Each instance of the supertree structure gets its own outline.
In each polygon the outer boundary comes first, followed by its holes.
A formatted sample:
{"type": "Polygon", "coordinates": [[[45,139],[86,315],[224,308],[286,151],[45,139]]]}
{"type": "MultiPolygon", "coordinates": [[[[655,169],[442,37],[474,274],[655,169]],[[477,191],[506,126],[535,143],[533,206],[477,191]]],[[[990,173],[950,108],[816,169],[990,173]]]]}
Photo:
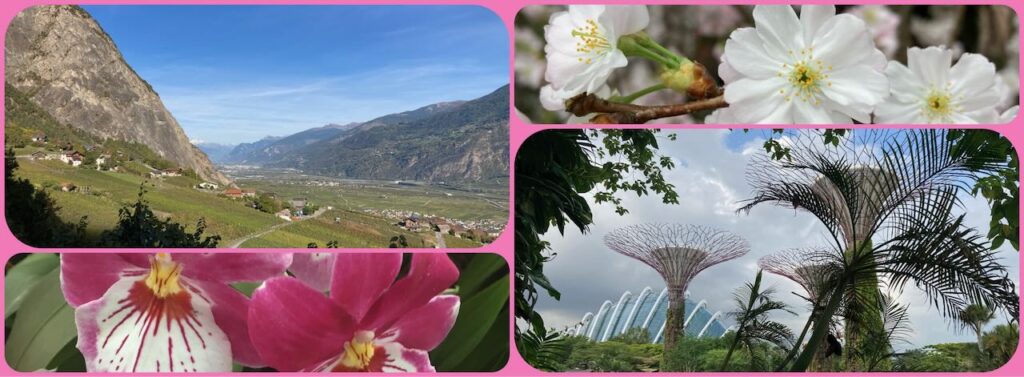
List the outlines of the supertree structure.
{"type": "MultiPolygon", "coordinates": [[[[806,293],[806,300],[811,303],[813,312],[819,309],[821,296],[829,293],[830,285],[830,277],[835,275],[834,267],[829,265],[821,256],[821,250],[794,248],[783,250],[759,259],[758,264],[761,269],[786,278],[798,284],[806,293]]],[[[826,359],[829,355],[829,349],[828,344],[822,344],[816,353],[809,371],[828,371],[829,364],[826,359]]]]}
{"type": "Polygon", "coordinates": [[[618,253],[637,259],[655,269],[663,278],[667,286],[669,306],[664,331],[664,345],[666,352],[673,349],[679,336],[683,333],[685,310],[685,293],[691,281],[702,271],[717,264],[734,259],[746,254],[750,248],[748,242],[742,238],[727,232],[703,226],[676,224],[638,224],[617,229],[605,235],[604,241],[607,246],[618,253]]]}

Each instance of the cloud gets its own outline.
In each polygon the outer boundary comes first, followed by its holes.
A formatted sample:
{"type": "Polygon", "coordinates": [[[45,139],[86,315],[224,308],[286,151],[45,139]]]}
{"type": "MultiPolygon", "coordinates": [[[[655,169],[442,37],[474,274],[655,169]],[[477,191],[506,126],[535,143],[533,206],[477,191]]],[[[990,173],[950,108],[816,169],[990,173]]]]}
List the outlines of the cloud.
{"type": "MultiPolygon", "coordinates": [[[[657,291],[664,287],[662,279],[654,270],[640,262],[613,252],[602,243],[602,237],[609,231],[627,225],[650,222],[702,224],[729,231],[746,238],[751,244],[751,252],[743,257],[711,268],[698,275],[689,288],[692,301],[708,300],[708,310],[725,312],[731,309],[733,291],[755,276],[758,258],[783,249],[825,245],[829,242],[823,227],[809,213],[768,205],[757,206],[748,214],[735,214],[739,201],[750,197],[751,190],[745,179],[746,164],[764,140],[756,137],[744,136],[738,131],[714,130],[677,130],[678,140],[672,141],[660,136],[661,153],[678,161],[676,168],[666,173],[666,179],[675,185],[680,197],[678,205],[665,205],[656,197],[623,196],[623,203],[630,213],[619,217],[611,205],[598,205],[588,198],[594,214],[594,223],[587,234],[581,234],[575,227],[567,227],[564,237],[554,230],[543,236],[556,255],[544,271],[563,296],[559,302],[543,294],[537,306],[549,326],[560,328],[575,325],[586,312],[595,312],[604,300],[616,300],[623,291],[629,290],[636,294],[648,285],[657,291]],[[744,140],[738,146],[728,147],[726,140],[735,142],[738,137],[744,140]]],[[[972,340],[969,334],[959,333],[925,300],[922,292],[909,285],[899,300],[911,304],[910,315],[914,332],[911,348],[943,342],[972,340]]],[[[799,315],[778,314],[775,319],[799,332],[806,319],[804,300],[789,292],[803,292],[796,284],[780,276],[765,274],[765,283],[777,289],[779,299],[796,308],[799,315]]],[[[987,234],[989,210],[984,200],[966,196],[963,199],[969,225],[987,234]]],[[[1004,246],[999,253],[1013,278],[1019,276],[1018,253],[1004,246]]],[[[1002,317],[989,326],[1006,322],[1002,317]]]]}

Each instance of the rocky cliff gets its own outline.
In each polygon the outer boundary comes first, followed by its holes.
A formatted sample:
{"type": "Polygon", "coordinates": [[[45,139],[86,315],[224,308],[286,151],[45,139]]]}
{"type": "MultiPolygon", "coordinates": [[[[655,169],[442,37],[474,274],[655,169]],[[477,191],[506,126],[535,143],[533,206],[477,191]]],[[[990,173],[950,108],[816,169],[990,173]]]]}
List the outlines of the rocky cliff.
{"type": "Polygon", "coordinates": [[[9,25],[5,47],[6,81],[24,93],[59,121],[99,137],[129,141],[146,145],[165,159],[195,171],[203,179],[224,184],[230,181],[217,171],[204,153],[190,143],[189,139],[151,86],[128,65],[112,40],[92,17],[78,6],[37,6],[19,13],[9,25]]]}

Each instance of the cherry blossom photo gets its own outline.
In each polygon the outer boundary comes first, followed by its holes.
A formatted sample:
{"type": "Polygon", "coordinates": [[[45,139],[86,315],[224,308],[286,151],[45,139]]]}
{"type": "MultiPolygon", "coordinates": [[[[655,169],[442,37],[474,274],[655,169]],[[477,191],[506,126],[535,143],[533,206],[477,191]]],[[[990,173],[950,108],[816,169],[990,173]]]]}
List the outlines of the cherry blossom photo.
{"type": "Polygon", "coordinates": [[[1019,24],[1014,10],[1004,6],[859,5],[855,6],[811,5],[733,5],[709,6],[572,5],[567,6],[532,6],[522,9],[515,20],[515,105],[521,118],[530,123],[595,123],[628,124],[652,123],[765,124],[997,124],[1011,122],[1017,115],[1019,98],[1019,24]]]}

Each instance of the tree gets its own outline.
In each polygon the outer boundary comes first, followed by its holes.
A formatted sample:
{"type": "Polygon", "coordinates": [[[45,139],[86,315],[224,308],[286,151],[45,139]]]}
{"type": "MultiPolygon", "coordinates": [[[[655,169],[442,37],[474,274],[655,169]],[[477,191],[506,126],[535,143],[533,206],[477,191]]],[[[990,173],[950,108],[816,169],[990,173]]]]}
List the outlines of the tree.
{"type": "Polygon", "coordinates": [[[45,190],[35,188],[28,180],[14,177],[14,173],[19,168],[13,149],[8,149],[5,154],[5,214],[8,227],[16,238],[28,245],[36,247],[58,247],[70,245],[80,245],[85,243],[85,230],[87,223],[87,217],[82,217],[77,224],[67,223],[59,215],[60,208],[45,190]]]}
{"type": "Polygon", "coordinates": [[[566,129],[544,131],[533,135],[522,144],[516,157],[515,218],[515,314],[517,319],[515,333],[517,344],[525,331],[544,332],[543,319],[532,310],[542,291],[557,300],[561,295],[544,274],[543,266],[552,256],[547,243],[539,237],[548,232],[553,224],[561,234],[569,222],[585,233],[593,220],[590,206],[582,195],[592,193],[595,203],[611,203],[621,215],[627,212],[616,194],[627,191],[640,195],[658,194],[666,204],[679,203],[673,185],[665,181],[662,171],[675,167],[670,158],[655,155],[658,145],[654,131],[641,129],[591,131],[566,129]],[[630,179],[629,173],[636,173],[638,178],[630,179]],[[527,326],[527,330],[521,329],[520,324],[527,326]],[[601,146],[594,144],[600,139],[601,146]]]}
{"type": "Polygon", "coordinates": [[[991,370],[1000,367],[1008,362],[1013,356],[1017,350],[1020,335],[1019,326],[1014,322],[1009,324],[996,326],[990,331],[983,335],[982,340],[987,358],[988,363],[985,366],[985,370],[991,370]]]}
{"type": "Polygon", "coordinates": [[[403,235],[397,235],[392,237],[389,241],[389,248],[408,248],[409,246],[407,238],[403,235]]]}
{"type": "MultiPolygon", "coordinates": [[[[763,271],[759,269],[753,282],[748,282],[734,293],[735,309],[728,314],[736,319],[738,324],[730,346],[721,364],[720,371],[727,371],[731,357],[738,346],[742,344],[748,351],[752,363],[755,359],[753,352],[757,343],[764,342],[786,349],[793,347],[793,332],[783,324],[768,319],[771,313],[777,311],[783,311],[795,314],[783,303],[774,299],[774,289],[762,289],[761,284],[763,271]]],[[[754,364],[749,367],[754,370],[754,364]]]]}
{"type": "MultiPolygon", "coordinates": [[[[750,166],[755,194],[740,210],[747,211],[762,203],[782,204],[806,211],[818,218],[834,243],[815,257],[835,270],[827,275],[835,278],[821,312],[811,317],[832,318],[842,306],[847,329],[847,349],[859,346],[864,333],[882,328],[880,297],[877,285],[880,278],[887,278],[892,289],[901,290],[909,281],[921,287],[944,316],[953,317],[971,301],[989,297],[1014,318],[1020,310],[1014,285],[1003,266],[999,264],[983,238],[962,223],[965,216],[953,214],[959,192],[967,192],[980,175],[997,170],[1001,162],[991,153],[970,153],[954,151],[955,145],[941,130],[910,130],[891,132],[871,130],[862,135],[851,130],[834,148],[824,148],[818,134],[804,133],[793,139],[790,157],[779,161],[765,154],[750,166]]],[[[792,371],[806,371],[816,349],[828,333],[828,320],[814,322],[808,345],[791,366],[792,371]]]]}
{"type": "Polygon", "coordinates": [[[995,318],[995,307],[986,302],[981,303],[976,303],[969,305],[959,313],[959,321],[963,326],[968,328],[975,333],[977,340],[977,345],[979,353],[984,353],[983,334],[984,326],[989,322],[995,318]]]}
{"type": "Polygon", "coordinates": [[[119,209],[119,219],[115,228],[103,232],[101,239],[102,246],[111,247],[130,247],[171,248],[187,247],[198,248],[214,248],[220,240],[219,235],[205,236],[206,224],[204,219],[200,219],[197,223],[194,231],[189,233],[183,225],[172,222],[168,219],[161,220],[153,213],[144,197],[146,191],[143,183],[140,188],[136,202],[119,209]]]}

